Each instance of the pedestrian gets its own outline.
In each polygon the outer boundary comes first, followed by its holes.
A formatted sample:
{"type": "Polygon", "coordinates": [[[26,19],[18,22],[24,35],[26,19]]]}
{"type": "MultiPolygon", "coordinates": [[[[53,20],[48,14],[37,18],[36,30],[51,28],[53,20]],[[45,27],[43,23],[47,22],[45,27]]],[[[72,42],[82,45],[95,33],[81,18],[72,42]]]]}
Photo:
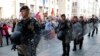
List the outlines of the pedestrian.
{"type": "Polygon", "coordinates": [[[13,22],[12,32],[14,32],[15,27],[16,25],[16,21],[14,19],[13,22]]]}
{"type": "Polygon", "coordinates": [[[83,46],[84,34],[85,36],[86,32],[85,30],[88,29],[84,26],[86,26],[86,21],[85,23],[84,18],[85,17],[81,16],[80,17],[79,23],[80,22],[82,26],[82,32],[81,36],[78,37],[80,37],[79,42],[79,49],[81,50],[83,46]]]}
{"type": "Polygon", "coordinates": [[[29,10],[28,6],[23,6],[23,8],[22,6],[20,10],[22,17],[22,21],[21,19],[19,23],[18,21],[18,25],[17,23],[15,30],[12,35],[11,34],[13,44],[12,48],[13,50],[17,49],[18,53],[18,56],[36,56],[36,51],[40,38],[39,34],[40,36],[40,31],[41,31],[39,22],[38,22],[33,18],[29,16],[30,8],[29,10]]]}
{"type": "Polygon", "coordinates": [[[8,30],[8,25],[4,23],[3,26],[3,36],[7,37],[6,38],[6,42],[8,46],[9,45],[9,41],[10,37],[8,30]]]}
{"type": "Polygon", "coordinates": [[[92,38],[96,29],[96,35],[98,32],[98,18],[94,16],[96,15],[92,15],[92,18],[90,18],[89,23],[89,25],[91,25],[90,29],[91,28],[93,29],[91,30],[90,31],[88,35],[89,37],[92,36],[92,38]],[[91,33],[92,31],[92,35],[91,33]]]}
{"type": "Polygon", "coordinates": [[[51,39],[52,38],[51,35],[53,33],[51,33],[53,29],[53,24],[51,19],[53,18],[51,16],[49,17],[48,18],[45,22],[45,32],[44,30],[45,34],[44,32],[45,36],[45,40],[51,39]]]}
{"type": "Polygon", "coordinates": [[[93,38],[95,31],[97,35],[98,33],[98,21],[99,21],[97,17],[95,16],[93,24],[93,26],[92,36],[93,38]]]}
{"type": "Polygon", "coordinates": [[[80,22],[79,23],[78,18],[79,17],[75,16],[73,17],[71,23],[72,21],[72,35],[74,42],[73,51],[76,51],[77,49],[77,45],[79,44],[81,45],[79,45],[81,50],[83,40],[82,31],[82,26],[80,22]]]}
{"type": "Polygon", "coordinates": [[[62,14],[61,16],[61,20],[60,20],[57,28],[60,30],[57,32],[57,35],[58,39],[62,41],[63,52],[62,56],[69,56],[70,50],[70,42],[71,40],[69,35],[70,33],[70,31],[69,31],[71,28],[69,24],[69,22],[66,18],[65,14],[62,14]]]}

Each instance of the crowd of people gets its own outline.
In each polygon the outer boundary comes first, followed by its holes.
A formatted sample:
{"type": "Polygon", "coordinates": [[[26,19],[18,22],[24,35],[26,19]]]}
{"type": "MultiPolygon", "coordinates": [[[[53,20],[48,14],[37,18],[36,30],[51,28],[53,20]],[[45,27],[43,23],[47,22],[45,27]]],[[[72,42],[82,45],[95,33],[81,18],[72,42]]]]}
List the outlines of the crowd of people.
{"type": "Polygon", "coordinates": [[[7,45],[11,44],[9,42],[9,38],[11,41],[10,36],[12,34],[13,30],[11,29],[15,26],[13,26],[15,20],[16,21],[15,19],[0,19],[0,47],[4,46],[3,45],[3,41],[4,43],[3,39],[7,39],[6,40],[7,45]]]}
{"type": "Polygon", "coordinates": [[[92,17],[87,20],[83,17],[85,16],[76,17],[78,16],[73,16],[70,20],[66,18],[65,14],[62,14],[60,17],[56,16],[58,17],[47,16],[47,13],[44,13],[44,20],[41,20],[40,17],[30,17],[29,15],[30,10],[27,6],[23,6],[23,8],[22,6],[20,10],[22,17],[22,19],[18,21],[19,20],[9,20],[5,21],[7,20],[0,21],[0,46],[2,46],[3,39],[2,41],[3,36],[7,37],[6,38],[7,45],[9,45],[9,43],[8,39],[10,39],[12,44],[13,45],[11,49],[13,50],[17,49],[18,53],[18,56],[36,56],[36,50],[38,46],[39,42],[41,39],[41,35],[44,36],[44,40],[49,40],[55,38],[60,39],[58,40],[62,41],[63,52],[62,56],[70,56],[70,42],[73,41],[73,51],[76,51],[77,49],[77,45],[79,45],[79,49],[81,50],[83,45],[84,37],[84,35],[88,34],[89,37],[93,37],[95,32],[97,33],[95,34],[98,34],[98,30],[99,18],[94,15],[92,15],[92,17]],[[12,33],[9,32],[9,28],[11,28],[11,31],[12,33]]]}
{"type": "Polygon", "coordinates": [[[77,49],[77,45],[78,45],[80,50],[81,50],[83,46],[84,37],[87,33],[89,37],[94,37],[95,32],[97,34],[98,34],[98,30],[99,18],[98,19],[95,15],[91,15],[93,16],[87,20],[82,16],[79,17],[79,18],[76,16],[72,16],[74,17],[70,20],[66,19],[66,17],[64,13],[63,15],[62,13],[61,18],[58,22],[58,27],[55,29],[59,29],[57,31],[57,38],[62,41],[63,51],[63,52],[62,56],[69,56],[70,48],[70,42],[73,41],[73,51],[76,51],[77,49]]]}

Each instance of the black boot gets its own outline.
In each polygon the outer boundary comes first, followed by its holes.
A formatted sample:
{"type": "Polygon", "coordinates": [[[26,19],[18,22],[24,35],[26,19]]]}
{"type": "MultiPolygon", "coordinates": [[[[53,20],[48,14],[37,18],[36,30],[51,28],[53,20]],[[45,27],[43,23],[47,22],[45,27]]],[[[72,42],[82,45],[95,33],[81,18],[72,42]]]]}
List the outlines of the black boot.
{"type": "Polygon", "coordinates": [[[75,38],[74,43],[73,51],[76,51],[76,47],[77,43],[76,44],[77,40],[75,38]]]}
{"type": "Polygon", "coordinates": [[[65,42],[62,43],[63,47],[63,52],[62,56],[69,56],[70,48],[70,44],[68,43],[63,43],[65,42]]]}
{"type": "Polygon", "coordinates": [[[91,34],[92,38],[94,35],[94,33],[96,29],[94,28],[92,32],[92,36],[91,34]]]}
{"type": "Polygon", "coordinates": [[[17,55],[19,56],[23,56],[25,55],[19,54],[17,55]]]}
{"type": "Polygon", "coordinates": [[[69,53],[68,55],[62,54],[62,56],[69,56],[69,53]]]}
{"type": "Polygon", "coordinates": [[[84,37],[83,36],[81,40],[80,38],[80,40],[79,43],[80,41],[79,46],[80,51],[82,49],[84,37]]]}
{"type": "Polygon", "coordinates": [[[1,46],[2,48],[2,43],[1,46]]]}
{"type": "Polygon", "coordinates": [[[1,48],[2,46],[2,42],[0,46],[1,48]]]}
{"type": "Polygon", "coordinates": [[[90,37],[90,33],[89,32],[88,37],[90,37]]]}
{"type": "Polygon", "coordinates": [[[98,34],[98,28],[96,28],[96,34],[98,34]]]}
{"type": "Polygon", "coordinates": [[[80,51],[82,48],[82,44],[80,44],[79,47],[80,51]]]}
{"type": "Polygon", "coordinates": [[[73,48],[73,51],[76,51],[76,48],[73,48]]]}

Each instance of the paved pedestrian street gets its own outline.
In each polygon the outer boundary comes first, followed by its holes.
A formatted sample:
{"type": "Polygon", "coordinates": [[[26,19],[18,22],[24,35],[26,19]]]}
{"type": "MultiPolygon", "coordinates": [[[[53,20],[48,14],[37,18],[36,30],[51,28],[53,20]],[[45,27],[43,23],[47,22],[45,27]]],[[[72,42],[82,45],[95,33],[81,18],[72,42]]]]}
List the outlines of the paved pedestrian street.
{"type": "MultiPolygon", "coordinates": [[[[73,47],[73,42],[71,42],[70,56],[100,56],[100,36],[99,38],[100,34],[100,26],[99,29],[98,27],[99,31],[98,35],[94,35],[94,37],[90,37],[90,38],[86,35],[84,38],[84,42],[83,49],[81,50],[77,49],[77,51],[75,52],[72,51],[73,47]]],[[[60,41],[55,38],[51,40],[44,40],[43,36],[42,38],[41,36],[41,40],[38,47],[37,52],[37,56],[61,56],[62,54],[62,48],[61,41],[60,41]]],[[[8,46],[0,47],[0,56],[17,56],[17,51],[15,51],[11,50],[11,45],[8,46]]]]}

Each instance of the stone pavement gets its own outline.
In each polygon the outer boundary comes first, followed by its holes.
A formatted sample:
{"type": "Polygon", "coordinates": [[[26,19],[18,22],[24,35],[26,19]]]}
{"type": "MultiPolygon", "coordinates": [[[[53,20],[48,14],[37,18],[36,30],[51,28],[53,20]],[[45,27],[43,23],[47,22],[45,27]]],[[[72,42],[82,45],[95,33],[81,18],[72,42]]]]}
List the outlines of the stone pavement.
{"type": "MultiPolygon", "coordinates": [[[[77,49],[77,51],[75,52],[72,51],[73,46],[73,42],[71,42],[70,46],[71,44],[71,51],[70,49],[71,53],[70,51],[70,56],[100,56],[100,36],[99,38],[100,34],[100,26],[99,29],[98,27],[99,31],[98,35],[93,36],[95,37],[90,37],[90,38],[86,36],[88,35],[85,36],[84,41],[84,45],[82,50],[77,49]]],[[[60,41],[55,38],[51,40],[45,40],[42,38],[39,44],[37,51],[37,56],[61,56],[62,54],[62,48],[61,41],[60,41]]],[[[11,51],[11,45],[9,46],[1,47],[0,50],[0,56],[17,56],[17,51],[11,51]]]]}

